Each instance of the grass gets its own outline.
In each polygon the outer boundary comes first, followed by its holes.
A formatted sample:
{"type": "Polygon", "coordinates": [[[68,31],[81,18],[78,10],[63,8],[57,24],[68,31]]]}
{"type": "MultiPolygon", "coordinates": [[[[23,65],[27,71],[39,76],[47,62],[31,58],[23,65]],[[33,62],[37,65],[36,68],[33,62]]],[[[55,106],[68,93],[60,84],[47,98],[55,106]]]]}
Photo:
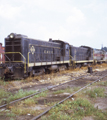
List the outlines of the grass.
{"type": "Polygon", "coordinates": [[[59,111],[57,114],[54,112],[52,113],[50,117],[42,117],[42,120],[71,120],[71,117],[69,116],[65,113],[61,114],[63,113],[59,111]]]}
{"type": "Polygon", "coordinates": [[[7,100],[10,101],[24,97],[31,94],[32,94],[37,92],[33,90],[27,91],[23,91],[23,89],[21,89],[14,95],[10,95],[7,100]]]}
{"type": "Polygon", "coordinates": [[[49,102],[48,101],[47,106],[52,106],[56,104],[58,102],[49,102]]]}
{"type": "Polygon", "coordinates": [[[6,91],[2,89],[0,89],[0,104],[6,104],[4,103],[8,100],[5,99],[11,95],[11,93],[6,91]]]}
{"type": "Polygon", "coordinates": [[[0,99],[4,97],[6,97],[10,95],[12,93],[8,92],[4,91],[6,90],[0,89],[0,99]]]}
{"type": "Polygon", "coordinates": [[[30,109],[22,108],[17,108],[19,107],[15,108],[15,107],[11,109],[12,113],[20,115],[25,115],[29,113],[30,115],[31,111],[30,109]]]}
{"type": "MultiPolygon", "coordinates": [[[[16,115],[8,110],[7,112],[6,110],[1,112],[0,110],[0,117],[3,116],[5,116],[4,119],[2,117],[2,120],[7,119],[5,120],[9,119],[7,120],[15,120],[16,115]]],[[[1,120],[1,119],[0,118],[0,120],[1,120]]]]}
{"type": "Polygon", "coordinates": [[[95,88],[91,90],[87,90],[85,94],[88,94],[89,97],[94,98],[101,97],[105,97],[104,91],[106,90],[103,88],[97,87],[99,88],[95,88]]]}
{"type": "MultiPolygon", "coordinates": [[[[103,112],[102,110],[98,110],[98,109],[93,107],[95,106],[90,102],[91,100],[91,98],[104,97],[105,97],[104,90],[105,92],[105,89],[97,87],[97,88],[92,89],[91,87],[91,90],[86,90],[78,93],[78,96],[75,97],[75,100],[76,101],[71,101],[71,99],[66,101],[62,104],[58,105],[50,111],[49,112],[47,115],[42,117],[41,119],[44,120],[81,120],[85,117],[90,116],[95,120],[106,120],[107,118],[107,112],[103,112]],[[88,93],[89,98],[90,96],[90,101],[86,99],[84,99],[88,93]],[[81,97],[82,98],[76,98],[77,97],[81,97]],[[82,94],[79,94],[80,93],[82,94]]],[[[17,106],[12,106],[11,110],[11,114],[9,111],[8,115],[6,112],[6,116],[10,117],[14,117],[10,119],[12,119],[17,115],[27,115],[28,113],[35,116],[39,114],[44,111],[33,110],[32,108],[34,107],[29,107],[35,105],[38,103],[35,99],[35,98],[42,97],[46,97],[48,93],[46,91],[39,94],[34,96],[34,97],[27,99],[21,102],[22,103],[22,107],[19,103],[15,105],[17,106]]],[[[19,98],[23,96],[26,96],[26,94],[30,94],[35,91],[30,92],[24,91],[21,89],[15,94],[17,95],[10,95],[9,100],[19,98]]],[[[66,92],[72,92],[72,89],[68,88],[64,90],[59,90],[54,92],[54,94],[58,94],[66,92]]],[[[51,106],[55,104],[55,102],[51,102],[46,105],[51,106]]],[[[75,87],[74,90],[75,91],[76,91],[81,88],[79,87],[75,87]]],[[[4,93],[7,92],[5,91],[1,94],[6,96],[8,94],[4,93]]],[[[99,85],[105,85],[106,82],[103,82],[99,85]]],[[[45,103],[45,101],[43,102],[45,103]]]]}
{"type": "Polygon", "coordinates": [[[37,104],[38,102],[31,98],[27,99],[24,101],[23,102],[24,105],[27,106],[31,106],[37,104]]]}
{"type": "Polygon", "coordinates": [[[9,82],[5,82],[5,81],[0,79],[0,85],[4,86],[8,84],[9,84],[9,82]]]}
{"type": "MultiPolygon", "coordinates": [[[[69,100],[64,102],[63,104],[58,105],[49,111],[48,115],[42,117],[42,120],[50,120],[48,119],[55,120],[81,120],[85,117],[90,116],[95,120],[107,120],[107,111],[103,111],[98,109],[99,108],[95,108],[93,104],[93,99],[92,99],[91,98],[104,97],[105,97],[105,89],[100,87],[96,87],[96,88],[89,90],[84,89],[86,90],[79,93],[77,97],[81,97],[79,98],[74,98],[77,100],[73,101],[69,100]],[[90,97],[90,99],[90,101],[88,99],[84,98],[86,97],[86,95],[90,97]],[[92,103],[91,102],[90,102],[92,100],[92,103]]],[[[65,91],[61,90],[60,90],[53,93],[58,94],[59,94],[65,91]]],[[[77,90],[80,88],[74,88],[77,90]]],[[[105,81],[104,83],[101,84],[105,85],[105,81]]]]}
{"type": "Polygon", "coordinates": [[[9,92],[3,91],[5,90],[0,90],[0,95],[1,101],[0,99],[0,104],[3,103],[1,104],[6,104],[2,102],[6,102],[7,104],[12,101],[23,97],[27,96],[31,94],[35,93],[37,92],[33,90],[27,91],[23,91],[23,89],[20,89],[17,93],[13,95],[9,92]]]}
{"type": "Polygon", "coordinates": [[[95,113],[95,118],[94,116],[95,120],[107,120],[107,112],[102,112],[101,110],[97,110],[95,113]]]}
{"type": "Polygon", "coordinates": [[[107,86],[107,81],[100,81],[102,82],[98,82],[97,85],[107,86]]]}
{"type": "Polygon", "coordinates": [[[41,92],[41,93],[34,96],[33,98],[46,97],[47,95],[47,91],[43,91],[45,92],[41,92]]]}
{"type": "Polygon", "coordinates": [[[12,113],[20,115],[25,115],[29,113],[29,114],[34,115],[40,114],[40,111],[29,109],[31,108],[26,108],[26,107],[35,105],[39,102],[35,100],[35,98],[42,97],[48,96],[47,95],[47,91],[46,91],[41,93],[37,95],[36,95],[33,97],[25,100],[20,103],[22,104],[16,104],[17,107],[12,107],[11,109],[12,113]]]}
{"type": "Polygon", "coordinates": [[[64,104],[57,105],[55,108],[51,109],[51,111],[49,111],[48,116],[44,116],[43,115],[42,120],[82,120],[84,116],[94,116],[92,117],[96,119],[94,120],[106,120],[107,116],[107,113],[105,112],[100,112],[102,111],[95,108],[94,107],[87,99],[77,98],[79,99],[77,99],[74,101],[65,101],[64,104]]]}
{"type": "Polygon", "coordinates": [[[78,91],[81,87],[74,87],[74,91],[78,91]]]}
{"type": "Polygon", "coordinates": [[[48,96],[47,95],[47,91],[45,91],[32,97],[24,100],[24,101],[21,102],[22,105],[27,106],[31,106],[37,104],[38,102],[39,101],[35,100],[35,98],[44,97],[48,96]]]}
{"type": "Polygon", "coordinates": [[[67,88],[64,90],[58,90],[52,93],[55,94],[60,94],[65,92],[69,93],[73,93],[71,92],[76,91],[80,89],[82,87],[74,87],[73,89],[69,88],[67,88]]]}
{"type": "Polygon", "coordinates": [[[58,90],[52,93],[54,94],[58,94],[66,92],[70,93],[74,91],[70,88],[68,88],[64,90],[58,90]]]}
{"type": "Polygon", "coordinates": [[[41,114],[39,113],[44,111],[42,111],[34,110],[29,108],[19,107],[15,108],[17,107],[13,107],[11,110],[13,114],[20,115],[25,115],[30,114],[36,116],[37,114],[41,114]]]}
{"type": "Polygon", "coordinates": [[[13,113],[7,113],[6,116],[9,117],[14,117],[17,116],[13,113]]]}
{"type": "Polygon", "coordinates": [[[55,119],[60,120],[73,120],[74,117],[76,119],[78,115],[79,120],[80,119],[85,115],[85,116],[87,115],[91,115],[94,111],[95,110],[91,103],[88,101],[89,100],[79,98],[75,101],[70,101],[64,102],[64,104],[59,105],[50,111],[49,114],[50,116],[46,118],[44,117],[41,119],[46,120],[50,119],[53,120],[55,119]]]}

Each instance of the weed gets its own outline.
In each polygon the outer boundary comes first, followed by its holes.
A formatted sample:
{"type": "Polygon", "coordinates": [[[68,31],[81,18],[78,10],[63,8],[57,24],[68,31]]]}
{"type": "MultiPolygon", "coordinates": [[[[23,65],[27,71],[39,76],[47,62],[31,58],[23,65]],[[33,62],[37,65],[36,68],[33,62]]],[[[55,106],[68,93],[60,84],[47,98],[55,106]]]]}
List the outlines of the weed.
{"type": "Polygon", "coordinates": [[[58,112],[57,116],[55,112],[54,112],[50,115],[52,116],[46,117],[47,116],[43,117],[42,116],[42,120],[71,120],[73,119],[69,116],[67,115],[69,114],[64,113],[66,114],[62,114],[62,112],[58,112]]]}
{"type": "MultiPolygon", "coordinates": [[[[64,104],[59,105],[55,108],[53,109],[55,110],[51,111],[50,112],[51,115],[53,111],[56,113],[58,113],[60,111],[64,112],[62,113],[64,116],[64,113],[68,114],[68,117],[69,115],[72,119],[70,120],[83,120],[81,119],[85,116],[95,116],[96,119],[94,120],[106,120],[107,116],[107,112],[102,112],[102,111],[95,108],[94,107],[87,99],[77,98],[79,99],[77,99],[74,101],[69,101],[71,100],[64,102],[64,104]]],[[[69,120],[69,118],[67,119],[69,120]]]]}
{"type": "Polygon", "coordinates": [[[4,86],[8,84],[8,82],[6,82],[0,79],[0,85],[4,86]]]}
{"type": "Polygon", "coordinates": [[[21,98],[28,95],[35,93],[36,92],[31,90],[29,91],[23,91],[23,89],[21,89],[14,95],[9,96],[8,101],[11,101],[16,99],[21,98]]]}
{"type": "Polygon", "coordinates": [[[6,97],[10,95],[12,93],[8,92],[4,91],[6,90],[0,89],[0,98],[6,97]]]}
{"type": "Polygon", "coordinates": [[[17,107],[11,109],[11,111],[15,114],[22,115],[24,115],[30,112],[29,111],[28,109],[16,108],[17,107]]]}
{"type": "Polygon", "coordinates": [[[28,106],[34,105],[38,102],[31,98],[27,99],[22,103],[28,106]]]}
{"type": "Polygon", "coordinates": [[[65,92],[72,93],[73,90],[69,88],[68,88],[64,90],[60,90],[53,92],[53,94],[57,94],[64,93],[65,92]]]}
{"type": "MultiPolygon", "coordinates": [[[[9,120],[14,120],[16,119],[12,119],[16,117],[17,116],[13,113],[9,111],[11,110],[3,110],[5,111],[0,111],[0,116],[5,116],[7,118],[8,116],[9,118],[9,120]]],[[[0,120],[1,120],[1,119],[0,118],[0,120]]],[[[4,120],[4,119],[3,118],[3,120],[4,120]]],[[[8,119],[6,119],[6,120],[7,120],[8,119]]]]}
{"type": "Polygon", "coordinates": [[[7,113],[6,116],[9,117],[14,117],[17,116],[13,113],[7,113]]]}
{"type": "Polygon", "coordinates": [[[97,83],[98,85],[107,86],[107,81],[104,82],[104,81],[97,83]]]}
{"type": "Polygon", "coordinates": [[[100,111],[102,110],[96,110],[95,115],[95,120],[107,120],[107,113],[105,112],[100,111]]]}
{"type": "MultiPolygon", "coordinates": [[[[38,113],[42,111],[37,111],[37,110],[29,109],[29,108],[23,108],[23,107],[21,108],[21,107],[17,107],[17,108],[15,107],[11,109],[12,113],[17,114],[17,115],[26,115],[26,114],[31,114],[31,115],[34,115],[34,116],[37,115],[38,113]]],[[[43,112],[43,111],[42,112],[43,112]]]]}
{"type": "Polygon", "coordinates": [[[50,111],[49,110],[49,114],[50,116],[46,118],[47,117],[43,117],[42,120],[49,120],[47,119],[56,120],[54,119],[61,120],[75,120],[73,119],[77,120],[75,119],[79,120],[79,119],[81,120],[83,116],[88,116],[93,114],[95,110],[95,109],[91,103],[86,99],[83,99],[79,98],[75,101],[67,101],[63,103],[65,104],[58,105],[53,109],[50,111]]]}
{"type": "Polygon", "coordinates": [[[78,91],[81,87],[74,87],[74,91],[78,91]]]}
{"type": "Polygon", "coordinates": [[[64,92],[64,90],[60,90],[53,92],[53,94],[59,94],[64,92]]]}
{"type": "Polygon", "coordinates": [[[100,97],[104,97],[105,96],[104,93],[105,89],[103,88],[97,87],[99,88],[95,88],[92,90],[87,90],[86,93],[87,94],[92,98],[100,97]]]}
{"type": "Polygon", "coordinates": [[[10,118],[10,120],[14,120],[16,119],[10,118]]]}
{"type": "Polygon", "coordinates": [[[52,106],[56,104],[56,102],[48,102],[47,104],[48,106],[52,106]]]}
{"type": "Polygon", "coordinates": [[[94,107],[87,99],[77,98],[79,99],[77,99],[74,101],[66,101],[62,104],[56,106],[56,107],[49,111],[49,112],[48,116],[46,116],[42,117],[42,120],[82,120],[84,116],[92,116],[92,117],[96,119],[94,120],[106,120],[107,118],[107,114],[106,112],[102,112],[102,111],[95,108],[94,107]]]}
{"type": "Polygon", "coordinates": [[[45,97],[47,96],[47,91],[43,91],[45,92],[41,92],[41,93],[34,96],[34,98],[45,97]]]}

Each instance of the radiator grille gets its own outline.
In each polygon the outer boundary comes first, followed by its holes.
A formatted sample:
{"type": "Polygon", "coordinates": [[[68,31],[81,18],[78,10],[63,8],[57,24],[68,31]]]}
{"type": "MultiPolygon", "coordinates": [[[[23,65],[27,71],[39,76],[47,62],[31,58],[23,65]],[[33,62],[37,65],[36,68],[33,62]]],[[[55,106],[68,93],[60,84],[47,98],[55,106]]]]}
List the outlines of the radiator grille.
{"type": "MultiPolygon", "coordinates": [[[[6,40],[5,43],[5,52],[20,52],[21,54],[21,40],[19,39],[16,39],[12,40],[6,40]]],[[[6,54],[6,61],[10,61],[8,60],[15,61],[21,61],[21,55],[17,53],[13,53],[15,54],[6,54]]]]}

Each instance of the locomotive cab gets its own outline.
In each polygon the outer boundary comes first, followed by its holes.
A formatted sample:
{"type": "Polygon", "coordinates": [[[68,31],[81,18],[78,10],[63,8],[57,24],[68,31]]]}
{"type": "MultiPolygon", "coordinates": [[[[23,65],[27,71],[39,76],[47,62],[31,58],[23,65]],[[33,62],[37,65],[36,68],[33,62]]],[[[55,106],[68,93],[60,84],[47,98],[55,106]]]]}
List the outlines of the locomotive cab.
{"type": "Polygon", "coordinates": [[[71,60],[70,53],[70,45],[66,42],[59,40],[53,40],[53,42],[56,42],[61,44],[61,54],[60,58],[61,56],[61,61],[63,61],[63,62],[65,66],[65,67],[69,67],[71,63],[70,58],[71,60]]]}

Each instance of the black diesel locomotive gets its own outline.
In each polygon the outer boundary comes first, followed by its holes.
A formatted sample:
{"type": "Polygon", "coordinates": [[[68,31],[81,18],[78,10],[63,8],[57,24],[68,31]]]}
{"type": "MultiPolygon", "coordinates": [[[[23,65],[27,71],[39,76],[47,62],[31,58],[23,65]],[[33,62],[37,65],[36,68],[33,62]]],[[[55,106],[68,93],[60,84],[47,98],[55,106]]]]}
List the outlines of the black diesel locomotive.
{"type": "Polygon", "coordinates": [[[5,63],[0,64],[0,77],[10,78],[13,79],[22,78],[26,77],[30,75],[32,76],[44,73],[44,72],[52,70],[61,70],[71,67],[69,66],[81,65],[94,62],[93,61],[93,49],[85,46],[77,47],[72,46],[65,42],[60,40],[55,40],[49,39],[49,41],[48,42],[35,39],[28,38],[27,36],[19,34],[11,33],[11,34],[6,37],[8,38],[5,38],[5,54],[4,52],[5,58],[5,63]]]}

